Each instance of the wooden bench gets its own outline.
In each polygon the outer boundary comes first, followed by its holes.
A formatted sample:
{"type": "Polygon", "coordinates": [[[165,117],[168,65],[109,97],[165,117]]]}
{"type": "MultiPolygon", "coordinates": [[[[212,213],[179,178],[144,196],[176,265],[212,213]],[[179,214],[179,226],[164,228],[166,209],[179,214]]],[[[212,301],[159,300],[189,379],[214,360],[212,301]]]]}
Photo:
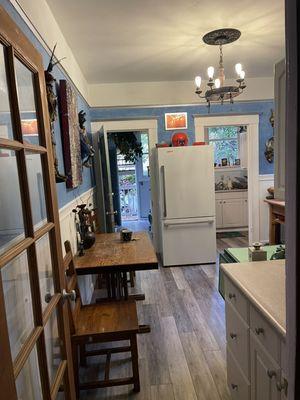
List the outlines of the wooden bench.
{"type": "Polygon", "coordinates": [[[112,301],[104,303],[85,305],[82,304],[70,243],[66,240],[65,245],[66,254],[64,258],[64,267],[66,272],[67,286],[67,291],[69,294],[69,311],[71,336],[76,393],[78,399],[80,390],[94,389],[115,386],[133,384],[133,390],[137,392],[140,390],[138,363],[137,335],[139,328],[137,315],[136,304],[133,300],[112,301]],[[106,355],[106,361],[104,375],[104,379],[95,381],[80,383],[79,376],[79,357],[81,366],[85,366],[87,357],[101,356],[99,355],[106,355]],[[124,378],[110,379],[110,364],[112,354],[124,352],[131,352],[132,376],[124,378]],[[97,344],[120,341],[129,340],[129,346],[110,347],[101,348],[94,350],[86,350],[86,344],[97,344]]]}

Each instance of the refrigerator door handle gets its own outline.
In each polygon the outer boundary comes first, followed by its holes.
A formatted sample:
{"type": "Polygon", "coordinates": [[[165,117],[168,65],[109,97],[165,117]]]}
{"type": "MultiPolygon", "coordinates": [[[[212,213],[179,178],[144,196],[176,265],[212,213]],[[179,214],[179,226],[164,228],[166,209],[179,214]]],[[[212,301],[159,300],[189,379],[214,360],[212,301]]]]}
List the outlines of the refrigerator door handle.
{"type": "Polygon", "coordinates": [[[163,202],[163,217],[166,218],[167,216],[167,211],[166,196],[165,173],[165,167],[163,164],[161,167],[162,182],[162,186],[163,202]]]}
{"type": "Polygon", "coordinates": [[[211,219],[203,219],[201,220],[191,219],[191,221],[165,221],[164,224],[166,227],[171,226],[189,225],[202,224],[211,224],[215,222],[215,219],[213,218],[211,219]]]}

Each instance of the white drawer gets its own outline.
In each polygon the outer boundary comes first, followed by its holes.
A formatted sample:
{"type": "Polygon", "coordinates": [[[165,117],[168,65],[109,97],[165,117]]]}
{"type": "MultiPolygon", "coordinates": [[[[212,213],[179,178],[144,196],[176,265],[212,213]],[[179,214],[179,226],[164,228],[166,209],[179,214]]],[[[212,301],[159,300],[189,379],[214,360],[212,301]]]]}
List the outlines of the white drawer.
{"type": "Polygon", "coordinates": [[[249,350],[249,328],[248,326],[229,303],[226,303],[226,331],[227,345],[231,351],[244,374],[245,374],[246,378],[250,379],[249,350]]]}
{"type": "Polygon", "coordinates": [[[250,304],[250,328],[255,336],[268,352],[276,362],[280,364],[280,339],[278,335],[275,330],[257,310],[250,304]]]}
{"type": "Polygon", "coordinates": [[[237,287],[225,276],[224,282],[225,288],[225,298],[226,302],[227,302],[233,306],[238,313],[244,320],[248,325],[249,323],[249,304],[247,299],[237,287]]]}
{"type": "Polygon", "coordinates": [[[247,379],[243,375],[229,349],[227,347],[227,381],[232,400],[250,400],[250,385],[247,379]]]}

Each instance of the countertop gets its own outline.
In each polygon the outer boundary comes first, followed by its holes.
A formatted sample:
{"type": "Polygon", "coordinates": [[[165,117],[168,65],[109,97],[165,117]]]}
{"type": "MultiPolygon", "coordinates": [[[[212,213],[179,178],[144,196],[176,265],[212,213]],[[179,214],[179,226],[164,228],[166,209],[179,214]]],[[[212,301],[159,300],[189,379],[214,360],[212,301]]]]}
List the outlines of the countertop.
{"type": "Polygon", "coordinates": [[[221,264],[221,268],[225,274],[236,284],[245,295],[260,311],[277,331],[285,338],[286,332],[286,310],[285,287],[285,260],[274,260],[272,261],[251,262],[227,264],[221,264]]]}
{"type": "Polygon", "coordinates": [[[215,190],[216,193],[224,193],[239,192],[246,192],[249,190],[247,189],[234,189],[228,190],[229,189],[225,190],[215,190]]]}

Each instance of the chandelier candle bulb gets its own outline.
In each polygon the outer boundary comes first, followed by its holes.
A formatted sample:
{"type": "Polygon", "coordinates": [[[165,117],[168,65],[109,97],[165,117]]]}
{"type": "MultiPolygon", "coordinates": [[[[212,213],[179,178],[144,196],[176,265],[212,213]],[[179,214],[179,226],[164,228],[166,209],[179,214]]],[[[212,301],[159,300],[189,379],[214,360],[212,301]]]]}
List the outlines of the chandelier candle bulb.
{"type": "Polygon", "coordinates": [[[199,89],[201,86],[201,81],[202,81],[200,76],[196,76],[195,79],[195,84],[197,89],[199,89]]]}
{"type": "Polygon", "coordinates": [[[239,75],[240,76],[242,71],[242,67],[241,63],[237,63],[235,66],[235,68],[237,75],[239,75]]]}
{"type": "Polygon", "coordinates": [[[213,79],[214,73],[214,68],[215,67],[212,66],[208,67],[207,72],[209,79],[213,79]]]}
{"type": "Polygon", "coordinates": [[[243,81],[245,77],[245,72],[243,69],[240,73],[240,77],[243,81]]]}
{"type": "Polygon", "coordinates": [[[221,84],[221,82],[219,78],[215,79],[215,86],[217,89],[220,88],[221,84]]]}

